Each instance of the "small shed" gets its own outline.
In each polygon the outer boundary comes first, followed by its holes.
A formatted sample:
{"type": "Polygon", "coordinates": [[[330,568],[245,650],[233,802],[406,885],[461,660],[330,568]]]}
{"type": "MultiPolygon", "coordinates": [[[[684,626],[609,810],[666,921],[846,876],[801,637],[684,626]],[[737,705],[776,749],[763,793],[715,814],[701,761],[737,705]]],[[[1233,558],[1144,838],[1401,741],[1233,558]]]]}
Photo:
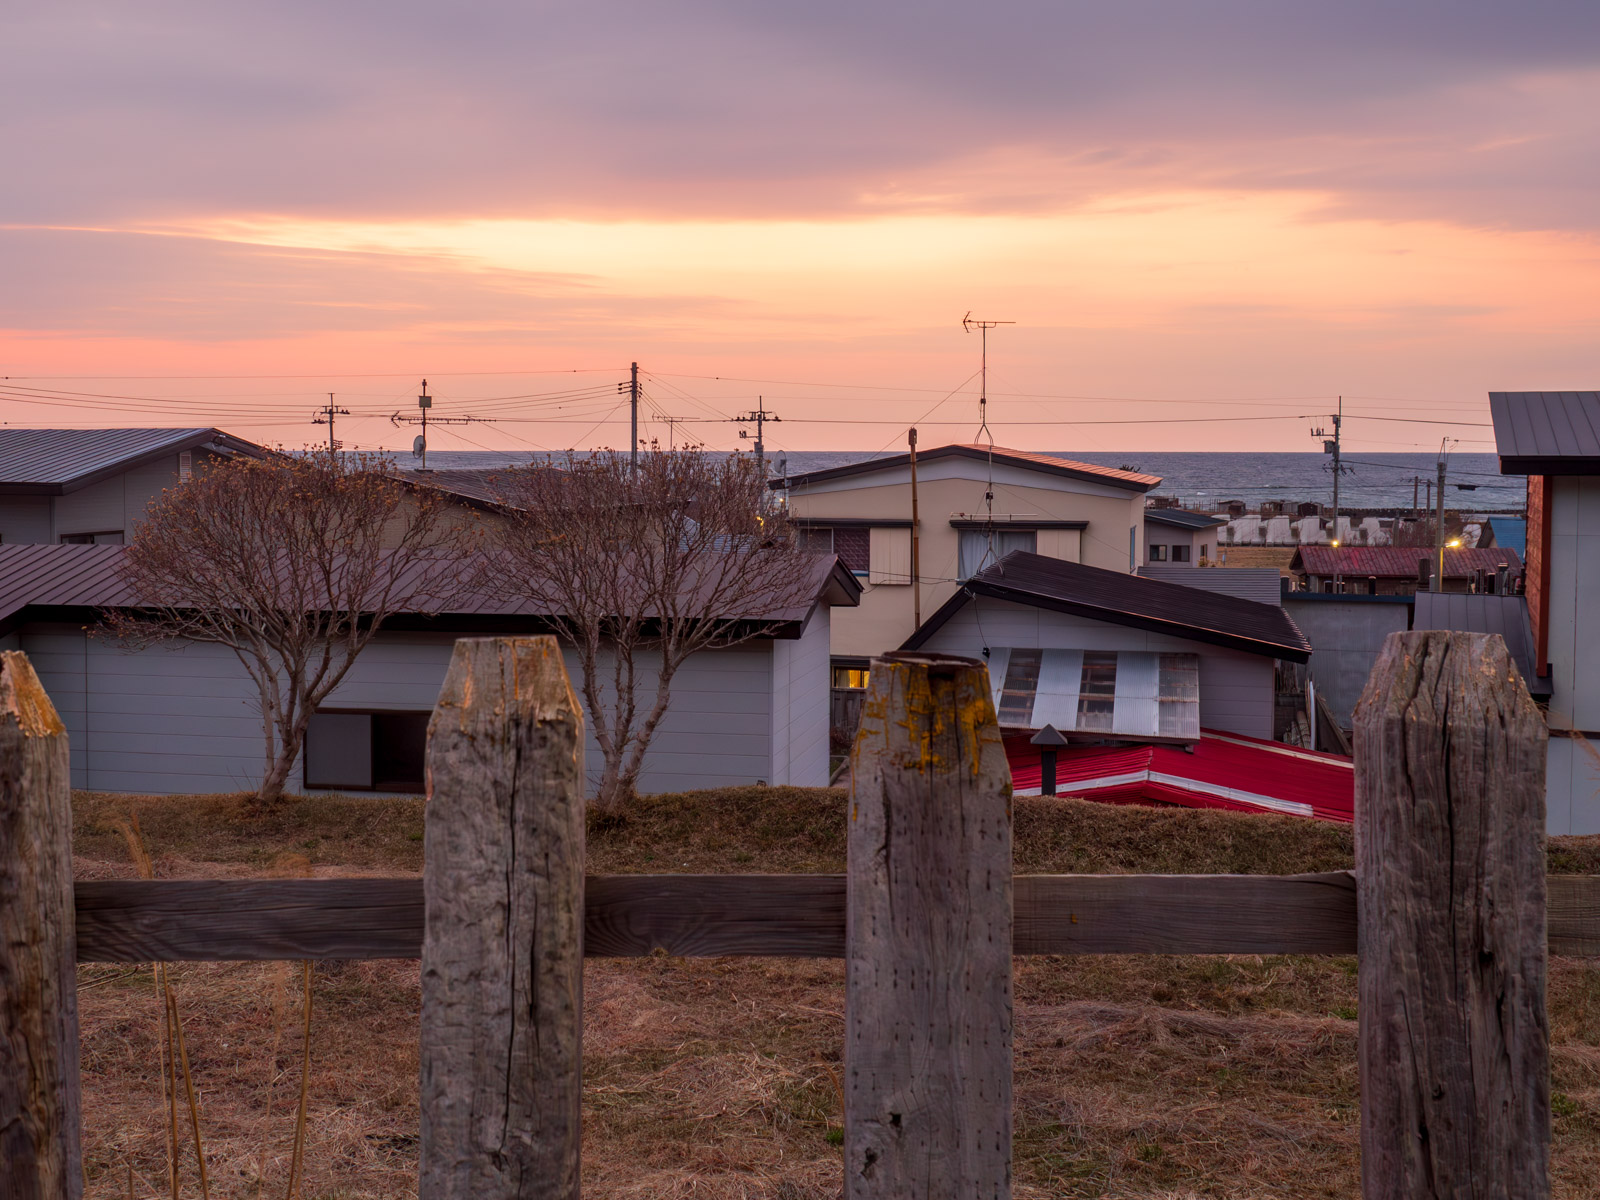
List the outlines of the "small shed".
{"type": "Polygon", "coordinates": [[[1090,738],[1195,740],[1203,727],[1269,740],[1273,736],[1276,661],[1308,662],[1312,647],[1281,606],[1017,551],[976,575],[920,627],[901,649],[946,652],[987,659],[1001,727],[1035,730],[1049,723],[1066,734],[1090,738]]]}

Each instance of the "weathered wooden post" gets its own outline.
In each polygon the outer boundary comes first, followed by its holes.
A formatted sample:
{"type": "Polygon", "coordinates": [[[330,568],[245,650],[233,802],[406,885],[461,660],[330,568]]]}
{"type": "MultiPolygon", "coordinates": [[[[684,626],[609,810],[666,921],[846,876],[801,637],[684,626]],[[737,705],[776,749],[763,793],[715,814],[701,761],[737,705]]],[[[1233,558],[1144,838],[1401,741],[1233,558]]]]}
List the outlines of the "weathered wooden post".
{"type": "Polygon", "coordinates": [[[1545,726],[1498,636],[1434,631],[1390,634],[1355,715],[1360,1048],[1363,1195],[1368,1200],[1477,1197],[1534,1200],[1549,1196],[1549,1058],[1546,1007],[1545,726]]]}
{"type": "Polygon", "coordinates": [[[426,1200],[571,1200],[579,1195],[582,943],[585,852],[583,722],[555,638],[460,639],[430,724],[424,882],[426,922],[422,954],[420,1195],[426,1200]]]}
{"type": "Polygon", "coordinates": [[[848,833],[845,1150],[845,1196],[865,1200],[990,1200],[1011,1196],[1012,1090],[1012,859],[1010,778],[983,664],[969,659],[905,654],[875,659],[854,752],[848,833]]]}
{"type": "Polygon", "coordinates": [[[0,651],[0,1196],[10,1200],[76,1200],[82,1193],[79,1057],[68,743],[65,729],[24,653],[0,651]]]}

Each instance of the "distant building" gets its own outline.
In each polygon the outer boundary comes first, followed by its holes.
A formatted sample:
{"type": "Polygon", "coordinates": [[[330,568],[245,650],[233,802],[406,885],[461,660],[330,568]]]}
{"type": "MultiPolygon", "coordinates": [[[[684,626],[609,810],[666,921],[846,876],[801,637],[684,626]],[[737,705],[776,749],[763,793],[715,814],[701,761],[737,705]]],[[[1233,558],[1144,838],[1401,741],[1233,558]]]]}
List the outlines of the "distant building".
{"type": "Polygon", "coordinates": [[[1502,475],[1527,475],[1526,593],[1534,673],[1548,688],[1547,820],[1550,833],[1600,834],[1600,391],[1490,393],[1490,405],[1502,475]]]}
{"type": "Polygon", "coordinates": [[[1483,522],[1477,544],[1481,548],[1500,547],[1514,550],[1520,556],[1526,559],[1526,519],[1495,516],[1489,518],[1483,522]]]}
{"type": "Polygon", "coordinates": [[[263,457],[271,451],[213,428],[24,429],[0,427],[0,543],[58,543],[121,544],[128,540],[150,503],[164,491],[210,463],[240,455],[263,457]]]}
{"type": "Polygon", "coordinates": [[[1216,543],[1216,527],[1226,524],[1225,518],[1176,508],[1147,508],[1144,513],[1145,563],[1184,566],[1208,565],[1213,560],[1216,543]]]}
{"type": "MultiPolygon", "coordinates": [[[[1314,592],[1337,591],[1383,595],[1412,595],[1437,568],[1438,552],[1430,547],[1357,547],[1301,546],[1290,563],[1290,570],[1302,589],[1314,592]]],[[[1444,591],[1471,592],[1480,572],[1492,576],[1504,567],[1512,578],[1521,573],[1524,564],[1516,551],[1508,548],[1456,548],[1444,550],[1444,591]]]]}

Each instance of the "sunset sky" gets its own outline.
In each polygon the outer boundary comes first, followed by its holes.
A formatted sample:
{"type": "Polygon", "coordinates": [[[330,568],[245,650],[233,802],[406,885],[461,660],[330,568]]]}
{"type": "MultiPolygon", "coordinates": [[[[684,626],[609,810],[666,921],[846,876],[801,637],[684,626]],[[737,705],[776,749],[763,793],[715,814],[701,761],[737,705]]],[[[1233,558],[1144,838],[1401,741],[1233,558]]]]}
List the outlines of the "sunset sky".
{"type": "Polygon", "coordinates": [[[990,417],[999,443],[1052,450],[1318,449],[1306,427],[1344,395],[1351,449],[1488,449],[1487,391],[1600,387],[1600,5],[1590,0],[1407,0],[809,3],[99,4],[8,5],[0,86],[0,421],[19,425],[206,424],[293,447],[323,435],[308,418],[333,390],[348,445],[399,447],[411,436],[388,422],[428,377],[437,415],[492,415],[498,423],[437,430],[435,449],[623,446],[628,434],[616,387],[636,359],[645,377],[647,434],[736,446],[739,426],[724,420],[765,398],[775,449],[881,449],[918,421],[925,443],[973,438],[979,338],[962,332],[962,315],[1015,321],[991,334],[990,417]]]}

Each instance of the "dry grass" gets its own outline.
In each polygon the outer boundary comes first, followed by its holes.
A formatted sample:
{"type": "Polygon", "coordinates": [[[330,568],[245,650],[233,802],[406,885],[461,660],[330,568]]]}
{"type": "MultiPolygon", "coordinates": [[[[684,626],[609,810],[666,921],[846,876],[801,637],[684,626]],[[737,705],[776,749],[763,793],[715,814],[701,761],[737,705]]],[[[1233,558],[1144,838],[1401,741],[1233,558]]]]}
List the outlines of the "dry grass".
{"type": "MultiPolygon", "coordinates": [[[[1016,987],[1017,1194],[1022,1197],[1345,1197],[1358,1194],[1353,959],[1122,957],[1018,960],[1016,987]]],[[[791,960],[682,960],[593,960],[586,968],[586,1196],[830,1199],[840,1191],[842,964],[791,960]]],[[[317,968],[305,1198],[415,1196],[418,964],[371,961],[317,968]]],[[[200,1100],[213,1197],[282,1197],[287,1182],[299,1081],[298,970],[289,964],[185,964],[172,969],[200,1100]]],[[[1112,807],[1035,798],[1017,801],[1018,871],[1304,871],[1349,866],[1349,830],[1283,818],[1112,807]]],[[[649,798],[624,823],[591,829],[591,868],[597,871],[838,871],[844,862],[841,794],[774,787],[649,798]]],[[[160,875],[264,875],[282,852],[306,854],[316,875],[415,872],[420,866],[420,801],[303,801],[265,826],[244,823],[234,797],[137,801],[160,875]]],[[[148,968],[82,968],[88,1195],[125,1200],[131,1165],[139,1198],[163,1195],[164,1141],[158,1054],[160,1008],[148,968]]],[[[1579,1198],[1600,1175],[1600,970],[1592,960],[1553,960],[1549,1008],[1554,1045],[1556,1195],[1579,1198]]],[[[78,797],[79,869],[84,875],[132,875],[125,848],[109,824],[128,798],[78,797]]],[[[1600,839],[1557,839],[1551,869],[1600,871],[1600,839]]],[[[198,1196],[191,1154],[184,1156],[185,1194],[198,1196]]]]}
{"type": "Polygon", "coordinates": [[[1217,548],[1226,554],[1226,568],[1276,568],[1283,574],[1287,575],[1297,547],[1269,546],[1225,546],[1217,548]]]}

